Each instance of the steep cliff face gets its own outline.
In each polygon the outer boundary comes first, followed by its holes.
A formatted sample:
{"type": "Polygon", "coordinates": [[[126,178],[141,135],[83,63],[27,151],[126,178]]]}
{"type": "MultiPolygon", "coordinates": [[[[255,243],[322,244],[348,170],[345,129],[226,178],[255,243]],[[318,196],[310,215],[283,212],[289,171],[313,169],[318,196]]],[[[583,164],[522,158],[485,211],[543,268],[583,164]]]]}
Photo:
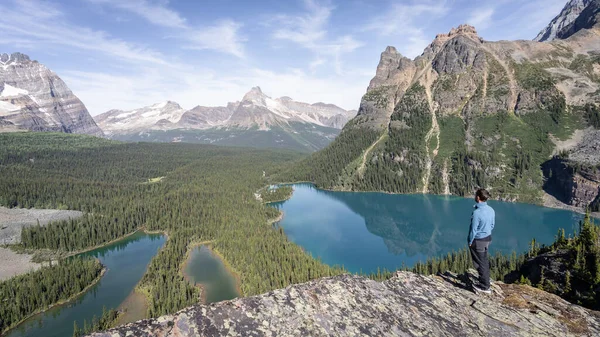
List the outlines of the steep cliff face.
{"type": "Polygon", "coordinates": [[[495,197],[504,200],[542,203],[544,179],[540,166],[551,158],[558,143],[568,141],[579,128],[586,135],[570,146],[570,157],[574,162],[592,167],[599,166],[589,156],[591,146],[600,136],[587,126],[591,125],[583,112],[585,106],[596,106],[600,101],[600,26],[573,25],[574,22],[589,21],[598,14],[597,1],[580,1],[580,10],[573,9],[560,27],[575,27],[568,37],[560,40],[561,34],[552,43],[531,41],[484,41],[472,26],[462,25],[436,37],[420,56],[413,60],[403,57],[394,47],[388,47],[383,53],[375,76],[362,100],[357,117],[346,127],[336,142],[323,152],[312,157],[291,174],[295,180],[317,178],[318,186],[342,190],[379,190],[400,193],[426,193],[468,195],[480,186],[490,189],[495,197]],[[331,157],[336,158],[337,163],[325,163],[331,157]]]}
{"type": "Polygon", "coordinates": [[[91,117],[85,106],[69,89],[66,85],[55,73],[36,61],[31,61],[29,56],[19,53],[0,54],[0,131],[28,130],[35,131],[50,131],[88,134],[98,136],[103,136],[102,132],[91,117]]]}
{"type": "Polygon", "coordinates": [[[550,41],[557,39],[565,39],[582,29],[588,29],[594,26],[598,21],[598,10],[600,7],[600,1],[596,0],[570,0],[565,6],[559,15],[553,19],[549,25],[540,32],[534,40],[539,42],[550,41]]]}
{"type": "Polygon", "coordinates": [[[456,336],[461,335],[506,336],[592,336],[600,334],[600,315],[596,312],[571,304],[554,295],[526,286],[497,283],[492,284],[493,296],[478,296],[470,291],[462,278],[449,274],[442,277],[433,276],[427,277],[405,272],[399,272],[389,280],[381,283],[357,276],[346,275],[330,278],[321,279],[275,291],[263,295],[208,305],[200,305],[184,309],[173,315],[141,321],[101,333],[91,335],[96,337],[135,336],[366,336],[456,336]]]}
{"type": "Polygon", "coordinates": [[[543,170],[546,181],[544,187],[547,191],[565,204],[585,209],[589,208],[591,211],[596,212],[600,211],[596,202],[600,196],[600,171],[597,167],[582,165],[576,161],[556,157],[543,164],[543,170]]]}

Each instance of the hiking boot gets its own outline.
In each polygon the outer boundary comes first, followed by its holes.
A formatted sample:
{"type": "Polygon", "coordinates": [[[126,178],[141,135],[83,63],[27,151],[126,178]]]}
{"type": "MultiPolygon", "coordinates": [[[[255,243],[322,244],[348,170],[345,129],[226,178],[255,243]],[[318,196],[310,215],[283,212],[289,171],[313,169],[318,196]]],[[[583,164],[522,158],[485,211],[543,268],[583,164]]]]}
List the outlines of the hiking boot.
{"type": "Polygon", "coordinates": [[[476,293],[479,292],[487,294],[491,294],[492,292],[490,288],[486,288],[483,286],[479,284],[473,284],[472,286],[476,293]]]}

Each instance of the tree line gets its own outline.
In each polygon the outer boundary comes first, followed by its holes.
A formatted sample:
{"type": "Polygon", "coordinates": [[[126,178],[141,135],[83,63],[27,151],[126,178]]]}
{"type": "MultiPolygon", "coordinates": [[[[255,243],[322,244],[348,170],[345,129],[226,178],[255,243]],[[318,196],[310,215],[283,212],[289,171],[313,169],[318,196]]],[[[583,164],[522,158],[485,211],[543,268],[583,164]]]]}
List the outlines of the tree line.
{"type": "MultiPolygon", "coordinates": [[[[530,285],[559,296],[573,303],[596,310],[600,309],[600,227],[596,225],[590,216],[586,215],[583,220],[579,222],[579,231],[572,237],[566,237],[563,229],[559,230],[552,244],[540,246],[533,237],[531,241],[528,251],[520,253],[502,254],[498,252],[490,257],[490,276],[493,280],[530,285]]],[[[473,268],[469,250],[465,248],[439,257],[431,257],[410,267],[400,269],[426,275],[435,275],[450,271],[455,273],[462,274],[473,268]]],[[[393,276],[394,271],[382,270],[367,276],[378,281],[385,280],[393,276]]]]}
{"type": "Polygon", "coordinates": [[[52,266],[45,266],[37,270],[5,280],[0,283],[0,332],[4,332],[38,311],[44,310],[58,302],[66,300],[82,291],[101,275],[102,266],[98,260],[87,258],[67,258],[56,263],[52,266]]]}

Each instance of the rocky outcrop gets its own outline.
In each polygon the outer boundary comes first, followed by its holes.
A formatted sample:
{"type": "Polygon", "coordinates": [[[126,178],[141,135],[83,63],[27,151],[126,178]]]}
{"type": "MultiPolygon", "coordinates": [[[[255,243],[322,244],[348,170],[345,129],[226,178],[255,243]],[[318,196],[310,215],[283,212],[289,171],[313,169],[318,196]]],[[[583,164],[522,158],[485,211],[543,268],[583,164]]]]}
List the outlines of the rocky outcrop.
{"type": "Polygon", "coordinates": [[[559,15],[554,18],[547,27],[544,28],[537,36],[534,40],[539,42],[550,41],[557,39],[562,39],[567,38],[577,31],[583,28],[591,28],[596,23],[588,22],[595,17],[593,9],[589,6],[593,3],[598,3],[598,0],[570,0],[565,6],[559,15]],[[587,14],[586,12],[583,16],[580,15],[589,7],[587,14]]]}
{"type": "Polygon", "coordinates": [[[589,208],[596,212],[599,211],[595,206],[595,202],[600,196],[600,170],[595,166],[583,165],[579,162],[564,158],[555,157],[547,162],[542,166],[545,178],[544,190],[566,204],[584,209],[589,208]]]}
{"type": "Polygon", "coordinates": [[[399,272],[393,278],[381,283],[357,276],[346,275],[321,279],[271,292],[263,295],[207,305],[199,305],[182,310],[175,314],[154,319],[141,321],[104,332],[91,335],[96,337],[137,336],[424,336],[592,336],[600,334],[600,314],[569,303],[556,296],[528,286],[493,283],[493,295],[477,295],[467,289],[467,282],[459,277],[449,274],[442,277],[432,276],[427,277],[407,272],[399,272]]]}
{"type": "Polygon", "coordinates": [[[570,151],[569,155],[569,159],[575,162],[588,164],[586,165],[591,166],[600,166],[600,129],[587,129],[582,138],[570,151]]]}
{"type": "Polygon", "coordinates": [[[367,93],[363,98],[361,102],[356,120],[358,126],[367,126],[380,130],[385,128],[389,122],[390,118],[395,106],[411,84],[416,73],[417,68],[413,61],[401,55],[394,47],[388,46],[381,56],[379,64],[377,68],[375,77],[372,79],[367,89],[367,93]]]}
{"type": "Polygon", "coordinates": [[[101,129],[97,126],[84,105],[71,91],[67,86],[55,73],[36,61],[32,61],[28,56],[20,53],[0,54],[0,131],[30,130],[35,131],[49,131],[88,134],[98,136],[103,136],[101,129]]]}

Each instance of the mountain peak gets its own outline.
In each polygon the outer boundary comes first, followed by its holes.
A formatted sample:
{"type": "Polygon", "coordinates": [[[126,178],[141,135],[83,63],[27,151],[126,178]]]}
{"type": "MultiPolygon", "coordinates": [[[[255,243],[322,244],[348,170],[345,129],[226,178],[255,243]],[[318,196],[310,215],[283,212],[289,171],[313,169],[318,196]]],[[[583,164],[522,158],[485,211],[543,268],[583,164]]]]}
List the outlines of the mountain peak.
{"type": "Polygon", "coordinates": [[[8,125],[21,130],[62,132],[73,133],[82,133],[100,136],[104,135],[92,118],[84,105],[58,76],[48,68],[36,61],[32,61],[27,55],[16,52],[11,54],[0,52],[0,132],[3,132],[4,126],[8,125]]]}
{"type": "Polygon", "coordinates": [[[474,26],[467,24],[462,24],[457,27],[451,29],[448,33],[444,33],[438,34],[429,46],[425,49],[424,54],[433,54],[437,53],[444,44],[448,41],[458,36],[464,36],[474,41],[479,42],[483,42],[483,40],[478,34],[474,26]]]}
{"type": "Polygon", "coordinates": [[[387,46],[383,53],[386,54],[400,54],[395,47],[391,46],[387,46]]]}
{"type": "Polygon", "coordinates": [[[442,44],[451,39],[457,36],[461,35],[466,36],[478,41],[482,41],[482,38],[478,34],[474,26],[467,24],[462,24],[457,27],[453,28],[446,34],[442,33],[437,35],[433,43],[442,44]]]}
{"type": "Polygon", "coordinates": [[[265,99],[268,97],[262,92],[261,87],[257,86],[252,88],[249,92],[245,94],[242,101],[251,102],[265,105],[265,99]]]}
{"type": "Polygon", "coordinates": [[[15,52],[11,54],[5,53],[0,53],[0,63],[4,64],[17,63],[22,62],[31,61],[28,55],[23,54],[19,52],[15,52]]]}
{"type": "Polygon", "coordinates": [[[582,29],[588,29],[592,27],[598,22],[600,14],[600,0],[570,0],[562,10],[537,36],[533,41],[544,42],[548,42],[557,39],[565,39],[582,29]]]}
{"type": "Polygon", "coordinates": [[[157,103],[151,106],[151,108],[160,109],[164,109],[168,107],[168,108],[175,109],[182,109],[180,105],[176,102],[168,100],[168,101],[157,103]]]}

